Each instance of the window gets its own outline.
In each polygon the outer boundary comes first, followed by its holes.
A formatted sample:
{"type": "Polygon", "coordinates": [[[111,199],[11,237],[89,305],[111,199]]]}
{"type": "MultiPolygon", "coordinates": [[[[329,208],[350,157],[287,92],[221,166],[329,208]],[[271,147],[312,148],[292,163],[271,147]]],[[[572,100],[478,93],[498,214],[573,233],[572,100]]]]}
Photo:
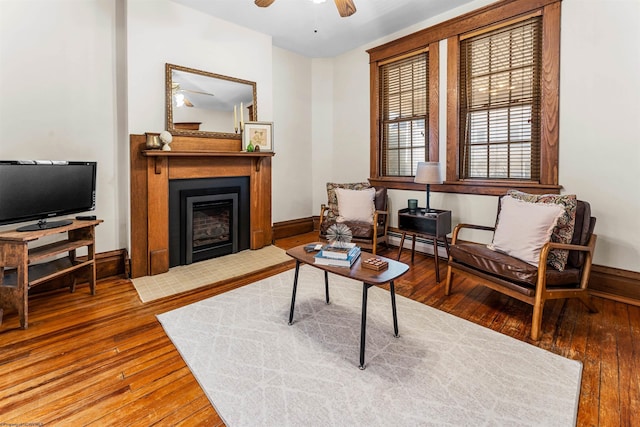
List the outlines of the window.
{"type": "Polygon", "coordinates": [[[460,147],[460,177],[464,179],[506,179],[525,180],[538,182],[540,167],[540,112],[541,16],[534,17],[468,38],[462,37],[460,43],[460,98],[459,103],[460,147]]]}
{"type": "Polygon", "coordinates": [[[429,61],[428,52],[424,52],[395,61],[388,62],[380,66],[380,76],[381,134],[380,154],[382,175],[388,177],[412,177],[418,162],[428,160],[427,139],[428,132],[429,96],[429,81],[428,77],[429,61]]]}
{"type": "MultiPolygon", "coordinates": [[[[502,195],[509,187],[535,193],[558,192],[559,114],[560,38],[560,0],[507,0],[496,2],[368,50],[370,61],[371,92],[370,131],[370,183],[388,188],[419,190],[412,177],[417,159],[443,162],[447,165],[445,182],[436,186],[438,192],[502,195]],[[393,88],[385,96],[381,67],[397,65],[404,59],[414,59],[418,52],[428,52],[424,114],[413,100],[418,99],[417,93],[412,93],[413,99],[398,97],[399,106],[391,105],[393,88]],[[446,109],[439,106],[440,90],[440,56],[446,57],[446,109]],[[446,114],[446,146],[444,159],[439,159],[439,114],[446,114]],[[440,43],[446,41],[446,49],[439,50],[440,43]],[[407,111],[405,105],[415,109],[407,111]]],[[[401,79],[402,85],[409,84],[407,80],[401,79]]],[[[399,85],[397,92],[403,93],[399,85]]]]}

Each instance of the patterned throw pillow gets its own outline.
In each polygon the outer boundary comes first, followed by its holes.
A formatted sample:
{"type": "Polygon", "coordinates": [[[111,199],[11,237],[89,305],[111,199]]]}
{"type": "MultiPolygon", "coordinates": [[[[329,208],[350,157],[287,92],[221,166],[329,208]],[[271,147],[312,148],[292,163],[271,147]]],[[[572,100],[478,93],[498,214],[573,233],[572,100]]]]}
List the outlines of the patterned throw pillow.
{"type": "Polygon", "coordinates": [[[335,221],[339,215],[338,202],[335,190],[337,188],[341,188],[355,190],[360,190],[372,187],[368,182],[361,182],[359,183],[327,183],[326,185],[328,197],[328,205],[327,220],[331,221],[335,221]]]}
{"type": "MultiPolygon", "coordinates": [[[[507,195],[520,200],[533,203],[550,203],[562,205],[565,211],[560,217],[550,239],[554,242],[568,244],[571,242],[574,231],[577,205],[577,199],[576,195],[545,194],[541,195],[524,193],[517,190],[508,190],[507,195]]],[[[554,249],[549,253],[547,264],[560,271],[564,270],[568,258],[569,250],[554,249]]]]}

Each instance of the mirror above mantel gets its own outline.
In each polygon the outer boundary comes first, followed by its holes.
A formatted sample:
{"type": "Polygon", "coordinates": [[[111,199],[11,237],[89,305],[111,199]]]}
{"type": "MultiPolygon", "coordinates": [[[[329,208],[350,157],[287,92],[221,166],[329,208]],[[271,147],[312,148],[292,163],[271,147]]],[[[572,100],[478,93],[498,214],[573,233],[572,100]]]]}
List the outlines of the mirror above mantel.
{"type": "Polygon", "coordinates": [[[166,128],[173,135],[229,139],[241,139],[241,134],[238,127],[241,117],[244,122],[257,120],[257,91],[255,82],[235,78],[167,63],[165,68],[166,82],[166,128]]]}

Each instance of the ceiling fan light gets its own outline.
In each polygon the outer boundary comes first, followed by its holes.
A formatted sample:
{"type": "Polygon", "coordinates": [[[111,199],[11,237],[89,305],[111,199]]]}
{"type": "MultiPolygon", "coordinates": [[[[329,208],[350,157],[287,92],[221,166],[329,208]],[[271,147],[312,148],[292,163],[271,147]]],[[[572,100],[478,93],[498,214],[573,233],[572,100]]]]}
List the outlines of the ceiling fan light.
{"type": "Polygon", "coordinates": [[[311,0],[314,4],[318,4],[326,2],[326,0],[311,0]]]}
{"type": "Polygon", "coordinates": [[[173,97],[175,98],[176,107],[183,107],[185,104],[185,98],[183,94],[177,94],[173,97]]]}

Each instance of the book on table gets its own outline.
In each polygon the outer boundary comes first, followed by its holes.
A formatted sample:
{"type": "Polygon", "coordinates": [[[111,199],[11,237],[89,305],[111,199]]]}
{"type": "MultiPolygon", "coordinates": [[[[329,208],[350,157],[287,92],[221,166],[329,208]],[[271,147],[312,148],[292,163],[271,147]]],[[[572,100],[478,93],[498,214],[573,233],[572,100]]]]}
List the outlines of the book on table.
{"type": "Polygon", "coordinates": [[[361,253],[359,248],[351,254],[345,259],[340,259],[322,256],[322,251],[314,256],[314,262],[315,264],[331,266],[347,267],[351,267],[356,260],[360,257],[361,253]]]}
{"type": "Polygon", "coordinates": [[[333,245],[324,245],[321,250],[321,255],[328,258],[343,259],[348,259],[349,256],[354,254],[359,251],[360,251],[360,247],[356,246],[355,243],[348,243],[341,246],[333,245]]]}

